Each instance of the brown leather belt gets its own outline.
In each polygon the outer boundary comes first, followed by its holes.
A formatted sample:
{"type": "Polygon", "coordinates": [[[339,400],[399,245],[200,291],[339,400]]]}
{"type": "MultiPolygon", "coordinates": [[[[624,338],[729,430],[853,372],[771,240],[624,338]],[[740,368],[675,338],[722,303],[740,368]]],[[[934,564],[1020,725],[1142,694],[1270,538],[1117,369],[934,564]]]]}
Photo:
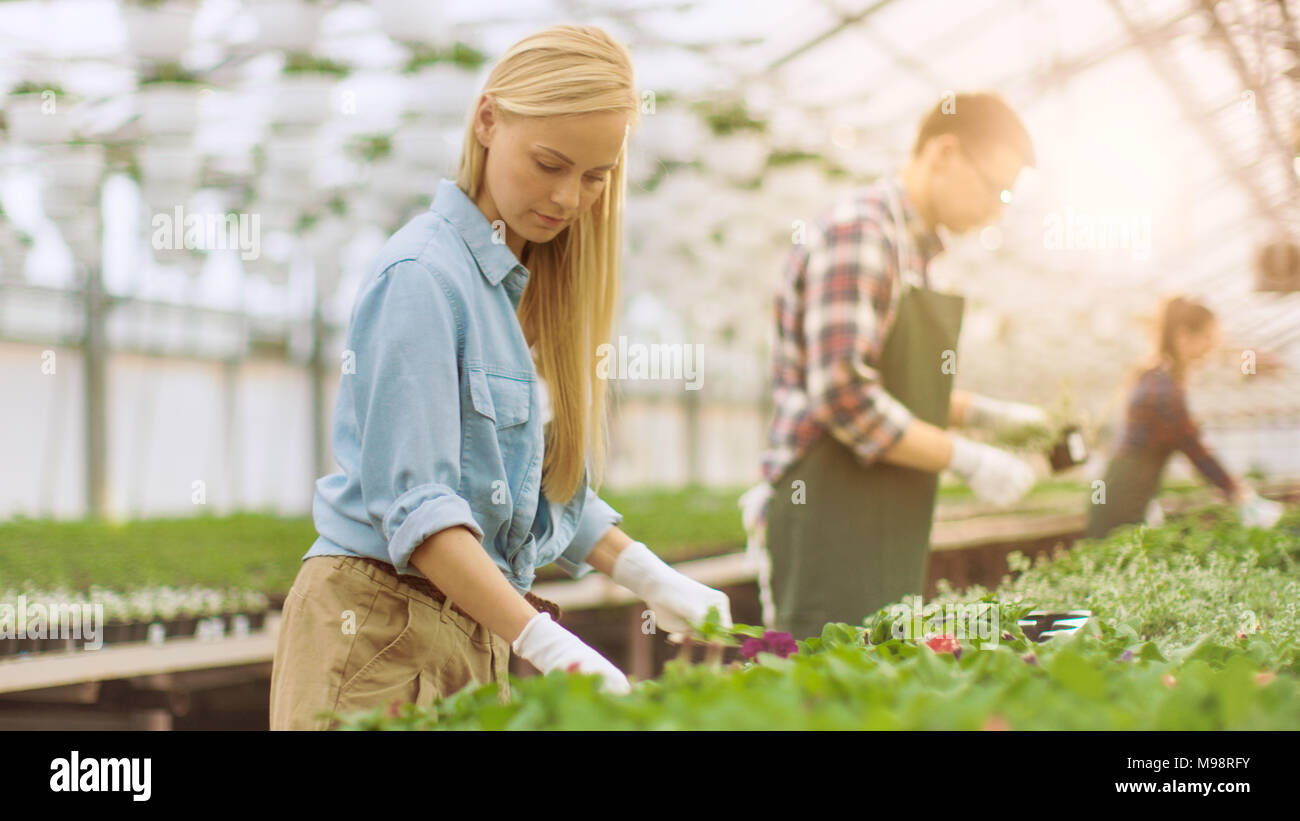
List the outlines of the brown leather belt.
{"type": "MultiPolygon", "coordinates": [[[[367,557],[358,557],[361,561],[383,570],[387,575],[400,581],[429,596],[441,604],[446,604],[447,596],[427,579],[411,575],[398,574],[391,563],[367,557]]],[[[558,604],[529,592],[525,592],[524,597],[529,604],[539,612],[548,612],[554,621],[558,623],[562,612],[558,604]]],[[[459,607],[456,603],[452,602],[450,607],[453,611],[473,620],[473,617],[459,607]]]]}

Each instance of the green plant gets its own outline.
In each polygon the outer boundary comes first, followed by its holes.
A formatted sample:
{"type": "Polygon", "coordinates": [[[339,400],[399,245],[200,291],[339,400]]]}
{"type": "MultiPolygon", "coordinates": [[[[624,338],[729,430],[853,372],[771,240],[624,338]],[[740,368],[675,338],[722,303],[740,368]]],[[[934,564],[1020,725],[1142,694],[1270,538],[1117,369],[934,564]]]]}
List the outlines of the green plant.
{"type": "MultiPolygon", "coordinates": [[[[857,625],[831,623],[788,656],[755,651],[753,662],[730,665],[669,663],[660,679],[637,682],[628,697],[603,696],[594,677],[558,674],[511,680],[512,699],[501,704],[495,684],[463,690],[425,710],[401,703],[339,718],[346,729],[1300,729],[1300,591],[1296,563],[1300,558],[1300,511],[1291,510],[1274,531],[1246,530],[1221,506],[1178,517],[1162,528],[1129,528],[1103,540],[1085,541],[1053,561],[1014,560],[1015,574],[995,590],[946,591],[934,603],[983,602],[979,625],[984,637],[962,638],[949,620],[934,625],[940,637],[895,637],[888,607],[857,625]],[[1084,607],[1096,614],[1086,629],[1034,645],[1017,624],[1032,609],[1084,607]]],[[[702,641],[721,646],[764,636],[762,628],[744,625],[722,630],[714,614],[696,629],[702,641]]]]}
{"type": "Polygon", "coordinates": [[[55,97],[67,96],[65,91],[60,85],[48,83],[44,84],[29,81],[19,82],[19,84],[10,90],[9,95],[32,94],[40,95],[46,92],[52,92],[55,97]]]}
{"type": "Polygon", "coordinates": [[[405,73],[413,73],[425,66],[442,62],[450,63],[470,69],[476,69],[488,60],[483,53],[460,41],[456,41],[453,45],[446,49],[440,49],[425,43],[413,43],[410,47],[411,52],[401,71],[405,73]]]}
{"type": "Polygon", "coordinates": [[[392,150],[391,138],[387,135],[378,134],[376,135],[366,135],[354,137],[348,144],[348,150],[364,162],[371,163],[390,155],[392,150]]]}
{"type": "Polygon", "coordinates": [[[727,136],[746,131],[762,133],[767,130],[767,122],[752,118],[743,102],[736,100],[724,102],[707,101],[696,103],[693,107],[705,120],[715,136],[727,136]]]}
{"type": "Polygon", "coordinates": [[[1171,658],[1142,645],[1135,654],[1114,641],[1091,635],[1048,642],[1029,654],[1018,641],[961,653],[937,652],[922,643],[891,639],[878,646],[857,641],[862,628],[829,624],[821,639],[801,644],[800,653],[719,669],[704,665],[670,665],[660,679],[638,683],[627,697],[603,696],[594,677],[555,673],[511,681],[512,699],[502,705],[495,684],[463,690],[426,711],[411,705],[395,705],[342,717],[341,729],[562,729],[566,730],[785,729],[1280,729],[1300,727],[1300,679],[1266,670],[1246,649],[1202,648],[1171,658]]]}
{"type": "Polygon", "coordinates": [[[201,74],[184,68],[181,64],[173,62],[157,63],[143,74],[139,81],[139,86],[143,87],[148,85],[164,83],[193,85],[201,82],[201,74]]]}
{"type": "Polygon", "coordinates": [[[293,53],[288,56],[281,72],[286,75],[299,74],[328,74],[338,76],[345,76],[350,73],[350,67],[332,60],[304,53],[293,53]]]}

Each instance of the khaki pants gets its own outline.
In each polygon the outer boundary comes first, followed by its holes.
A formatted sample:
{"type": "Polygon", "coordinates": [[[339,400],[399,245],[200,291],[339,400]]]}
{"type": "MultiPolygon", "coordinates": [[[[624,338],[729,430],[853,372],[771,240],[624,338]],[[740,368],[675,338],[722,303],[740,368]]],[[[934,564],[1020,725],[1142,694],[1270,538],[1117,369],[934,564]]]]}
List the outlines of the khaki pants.
{"type": "Polygon", "coordinates": [[[508,669],[510,644],[474,621],[378,568],[352,557],[324,556],[305,560],[285,601],[271,679],[270,730],[331,729],[333,725],[319,715],[323,710],[344,714],[391,704],[394,700],[426,706],[473,683],[500,682],[502,700],[509,698],[508,669]]]}

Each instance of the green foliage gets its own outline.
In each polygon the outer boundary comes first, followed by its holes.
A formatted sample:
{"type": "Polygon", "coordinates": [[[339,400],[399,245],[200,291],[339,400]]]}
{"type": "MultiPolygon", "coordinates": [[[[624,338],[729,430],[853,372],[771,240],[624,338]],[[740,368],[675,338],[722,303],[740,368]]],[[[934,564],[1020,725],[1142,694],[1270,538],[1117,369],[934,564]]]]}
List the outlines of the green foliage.
{"type": "Polygon", "coordinates": [[[406,73],[412,73],[425,66],[442,62],[451,63],[469,69],[476,69],[488,60],[485,54],[462,42],[457,41],[447,49],[441,49],[425,43],[411,43],[411,53],[402,70],[406,73]]]}
{"type": "Polygon", "coordinates": [[[383,133],[374,135],[363,135],[355,137],[349,142],[348,149],[354,156],[367,163],[376,161],[389,155],[392,149],[391,138],[383,133]]]}
{"type": "MultiPolygon", "coordinates": [[[[1033,567],[1022,555],[1014,554],[1007,559],[1016,577],[1005,580],[995,593],[1000,601],[1035,605],[1039,609],[1088,609],[1156,644],[1162,651],[1173,651],[1201,640],[1223,644],[1237,642],[1239,633],[1252,633],[1262,624],[1269,644],[1280,651],[1300,643],[1300,510],[1292,508],[1273,530],[1242,528],[1232,508],[1212,505],[1172,519],[1164,527],[1124,526],[1105,539],[1082,541],[1050,562],[1044,557],[1033,567]]],[[[942,592],[935,603],[967,601],[990,593],[977,586],[962,593],[942,592]]]]}
{"type": "Polygon", "coordinates": [[[198,73],[187,70],[181,64],[173,62],[166,62],[155,65],[143,75],[139,81],[140,86],[162,83],[195,84],[201,82],[201,77],[198,73]]]}
{"type": "Polygon", "coordinates": [[[387,707],[344,717],[341,729],[545,729],[586,730],[951,729],[974,730],[1003,725],[1011,729],[1300,729],[1300,681],[1294,675],[1269,676],[1247,652],[1223,648],[1175,661],[1150,656],[1122,662],[1114,644],[1093,636],[1041,644],[1038,663],[1028,663],[1013,642],[963,654],[960,659],[895,639],[878,646],[848,641],[842,631],[861,630],[844,624],[835,627],[813,647],[784,659],[763,655],[761,662],[720,670],[705,666],[669,665],[661,679],[639,683],[627,697],[602,696],[595,677],[558,674],[511,680],[512,700],[501,705],[495,684],[463,690],[427,711],[405,704],[393,716],[387,707]]]}
{"type": "Polygon", "coordinates": [[[721,102],[715,101],[705,101],[694,104],[695,110],[703,117],[715,136],[725,136],[746,131],[765,132],[767,128],[767,122],[751,118],[744,102],[738,101],[721,102]]]}
{"type": "MultiPolygon", "coordinates": [[[[1032,566],[1021,556],[1014,562],[1019,574],[995,590],[940,595],[932,604],[985,602],[997,608],[998,640],[962,639],[961,654],[931,650],[925,643],[893,636],[888,607],[857,625],[831,623],[786,659],[761,652],[754,662],[721,667],[670,663],[660,679],[636,683],[629,696],[603,696],[594,677],[556,673],[511,681],[512,699],[501,704],[496,685],[465,689],[425,711],[407,704],[340,717],[342,729],[561,729],[565,730],[974,729],[1159,730],[1300,729],[1300,652],[1297,563],[1300,558],[1300,511],[1291,510],[1275,530],[1242,529],[1229,509],[1207,507],[1158,529],[1128,528],[1104,540],[1083,542],[1057,560],[1032,566]],[[1085,609],[1096,615],[1087,628],[1037,644],[1028,642],[1017,621],[1032,609],[1085,609]]],[[[762,628],[738,624],[727,637],[713,618],[698,629],[715,643],[734,643],[734,636],[761,636],[762,628]]]]}
{"type": "Polygon", "coordinates": [[[310,517],[288,518],[248,513],[228,516],[145,520],[116,524],[94,520],[58,521],[19,518],[0,524],[0,587],[14,586],[87,590],[93,585],[124,592],[148,586],[201,586],[215,588],[238,587],[271,593],[287,591],[292,584],[302,557],[317,537],[310,517]]]}
{"type": "Polygon", "coordinates": [[[55,97],[66,96],[66,93],[61,86],[54,84],[25,81],[20,83],[9,91],[9,95],[30,94],[40,95],[47,91],[52,92],[55,97]]]}
{"type": "Polygon", "coordinates": [[[307,73],[330,74],[337,76],[345,76],[350,73],[350,67],[332,60],[305,53],[292,53],[287,58],[281,73],[288,74],[307,73]]]}

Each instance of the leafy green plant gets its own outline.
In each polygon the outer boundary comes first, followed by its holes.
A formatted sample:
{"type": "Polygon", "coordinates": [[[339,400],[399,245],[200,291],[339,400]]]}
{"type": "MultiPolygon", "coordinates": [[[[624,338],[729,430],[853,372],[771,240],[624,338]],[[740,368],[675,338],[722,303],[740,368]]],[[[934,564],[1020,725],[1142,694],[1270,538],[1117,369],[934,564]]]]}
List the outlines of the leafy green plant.
{"type": "Polygon", "coordinates": [[[767,122],[750,117],[746,104],[738,100],[726,101],[728,102],[705,101],[696,103],[693,107],[704,119],[715,136],[726,136],[747,131],[762,133],[767,131],[767,122]]]}
{"type": "Polygon", "coordinates": [[[56,84],[43,84],[29,81],[19,82],[19,84],[10,90],[9,95],[32,94],[40,95],[47,91],[52,92],[55,97],[67,96],[66,91],[60,86],[56,84]]]}
{"type": "Polygon", "coordinates": [[[166,62],[155,65],[140,78],[139,83],[141,87],[153,84],[167,83],[180,84],[197,84],[201,82],[201,74],[185,69],[181,64],[173,62],[166,62]]]}
{"type": "MultiPolygon", "coordinates": [[[[827,623],[821,635],[798,642],[797,653],[755,652],[751,661],[730,665],[669,663],[660,679],[637,682],[629,696],[603,696],[594,677],[556,673],[511,681],[512,699],[502,704],[495,684],[463,690],[425,710],[406,704],[339,717],[342,729],[1038,729],[1300,729],[1300,643],[1296,563],[1300,556],[1300,511],[1292,510],[1274,530],[1246,530],[1224,508],[1207,508],[1175,519],[1162,528],[1129,528],[1103,540],[1081,542],[1072,552],[1031,566],[1020,556],[1014,575],[993,591],[944,592],[934,603],[981,601],[989,605],[980,618],[997,617],[997,639],[959,639],[945,620],[940,636],[917,640],[894,636],[887,607],[858,625],[827,623]],[[1017,622],[1033,609],[1084,607],[1095,613],[1087,628],[1037,644],[1029,641],[1017,622]]],[[[702,641],[724,645],[764,638],[768,631],[746,624],[723,630],[712,613],[696,630],[702,641]]]]}
{"type": "Polygon", "coordinates": [[[350,67],[336,61],[306,53],[293,53],[288,56],[281,72],[286,75],[299,74],[329,74],[337,76],[347,76],[351,71],[350,67]]]}
{"type": "Polygon", "coordinates": [[[413,73],[425,66],[438,63],[450,63],[469,69],[476,69],[487,61],[487,55],[462,42],[456,41],[453,45],[445,49],[440,49],[425,43],[411,43],[411,54],[402,68],[403,73],[413,73]]]}
{"type": "Polygon", "coordinates": [[[570,730],[729,729],[1279,729],[1300,727],[1300,680],[1263,669],[1248,651],[1207,646],[1171,659],[1143,648],[1140,653],[1116,650],[1116,643],[1093,635],[1048,642],[1029,654],[1014,642],[965,653],[937,652],[924,644],[891,639],[879,646],[852,641],[859,627],[829,624],[830,631],[786,658],[764,655],[762,663],[717,669],[705,665],[668,667],[659,680],[638,683],[630,695],[611,698],[600,693],[595,677],[556,673],[511,681],[512,700],[502,705],[495,684],[463,690],[427,710],[403,704],[341,717],[341,729],[566,729],[570,730]]]}
{"type": "Polygon", "coordinates": [[[352,139],[348,146],[350,152],[364,162],[374,162],[389,155],[392,150],[391,138],[384,134],[358,136],[352,139]]]}

